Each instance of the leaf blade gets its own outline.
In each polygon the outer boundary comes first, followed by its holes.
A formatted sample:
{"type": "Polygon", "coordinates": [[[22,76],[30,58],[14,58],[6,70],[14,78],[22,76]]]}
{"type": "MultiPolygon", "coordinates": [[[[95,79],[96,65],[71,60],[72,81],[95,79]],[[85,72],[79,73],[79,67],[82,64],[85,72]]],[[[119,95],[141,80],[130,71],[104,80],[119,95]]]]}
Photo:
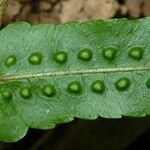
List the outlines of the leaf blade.
{"type": "MultiPolygon", "coordinates": [[[[27,127],[47,129],[55,127],[55,124],[72,121],[75,117],[87,119],[95,119],[99,116],[107,118],[120,118],[123,116],[142,117],[150,114],[149,97],[149,90],[146,86],[146,82],[149,78],[150,66],[150,55],[149,51],[150,41],[149,34],[150,36],[150,21],[149,17],[141,20],[130,20],[125,19],[105,21],[91,21],[80,23],[79,22],[68,24],[53,26],[55,25],[41,25],[31,26],[27,23],[18,23],[10,25],[2,30],[0,33],[0,50],[1,54],[0,71],[0,91],[7,90],[11,91],[13,95],[13,99],[7,101],[0,97],[0,126],[5,127],[0,129],[0,139],[6,141],[14,141],[21,138],[27,131],[27,127]],[[123,91],[118,91],[115,86],[116,81],[125,77],[128,78],[131,83],[128,88],[123,91]],[[92,83],[98,80],[104,81],[105,87],[104,93],[100,94],[93,92],[91,88],[92,83]],[[129,56],[129,51],[133,48],[142,48],[144,53],[140,60],[135,60],[129,56]],[[42,92],[42,88],[48,84],[55,88],[56,92],[52,97],[46,97],[42,92]],[[84,49],[89,49],[93,53],[92,58],[85,60],[78,58],[78,53],[84,49]],[[3,124],[9,125],[9,117],[17,120],[19,129],[17,135],[10,131],[14,129],[3,124]],[[19,91],[22,87],[29,88],[32,94],[29,99],[25,99],[20,95],[19,91]],[[17,63],[9,67],[4,65],[8,56],[12,56],[17,58],[17,63]],[[67,56],[59,55],[56,57],[60,60],[67,59],[64,63],[57,62],[54,58],[54,54],[60,51],[66,52],[67,56]],[[77,81],[82,86],[78,93],[78,86],[72,81],[77,81]],[[72,82],[72,86],[70,91],[67,90],[67,86],[72,82]],[[28,59],[33,56],[31,61],[28,59]],[[113,48],[116,52],[113,54],[113,48]],[[105,50],[104,55],[101,53],[105,50]],[[106,59],[110,57],[113,59],[106,59]],[[9,130],[6,132],[2,131],[9,130]],[[37,62],[32,64],[32,62],[37,62]]],[[[87,57],[86,52],[82,56],[87,57]]]]}

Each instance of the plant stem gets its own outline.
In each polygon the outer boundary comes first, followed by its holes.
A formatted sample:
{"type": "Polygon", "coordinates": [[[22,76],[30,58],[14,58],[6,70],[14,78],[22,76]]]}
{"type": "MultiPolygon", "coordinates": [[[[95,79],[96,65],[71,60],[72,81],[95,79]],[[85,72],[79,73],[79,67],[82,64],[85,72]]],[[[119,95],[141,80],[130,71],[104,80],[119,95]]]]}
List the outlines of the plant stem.
{"type": "Polygon", "coordinates": [[[6,9],[8,0],[0,0],[0,25],[1,25],[3,17],[4,14],[6,9]]]}

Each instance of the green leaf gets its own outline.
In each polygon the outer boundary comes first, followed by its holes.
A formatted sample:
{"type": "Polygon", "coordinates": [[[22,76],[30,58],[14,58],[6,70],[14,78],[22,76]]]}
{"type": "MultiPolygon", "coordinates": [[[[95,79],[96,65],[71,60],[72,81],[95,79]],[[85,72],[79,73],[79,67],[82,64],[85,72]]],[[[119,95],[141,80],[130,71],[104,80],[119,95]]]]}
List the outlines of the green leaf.
{"type": "Polygon", "coordinates": [[[22,138],[26,133],[29,128],[34,128],[45,129],[54,128],[56,124],[72,121],[74,117],[93,120],[99,116],[106,118],[121,118],[122,116],[133,117],[143,117],[150,114],[150,17],[138,20],[117,19],[105,21],[96,21],[78,22],[59,25],[38,25],[32,26],[24,22],[11,24],[0,31],[0,140],[7,142],[17,141],[22,138]]]}

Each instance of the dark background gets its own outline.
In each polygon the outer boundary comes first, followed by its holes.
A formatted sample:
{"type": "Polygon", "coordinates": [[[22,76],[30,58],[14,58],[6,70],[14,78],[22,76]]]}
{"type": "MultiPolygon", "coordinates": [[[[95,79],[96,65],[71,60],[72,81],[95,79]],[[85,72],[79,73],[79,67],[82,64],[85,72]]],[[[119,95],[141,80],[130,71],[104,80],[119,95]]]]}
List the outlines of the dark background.
{"type": "MultiPolygon", "coordinates": [[[[0,143],[0,150],[125,150],[123,149],[132,150],[150,150],[150,118],[148,117],[146,118],[138,118],[108,119],[104,119],[100,118],[96,120],[92,121],[77,119],[70,123],[59,125],[54,129],[48,130],[42,130],[30,129],[25,137],[21,140],[15,143],[0,143]]],[[[2,25],[5,26],[9,23],[22,20],[27,21],[33,24],[44,23],[50,23],[57,24],[75,20],[102,19],[117,18],[121,18],[125,17],[130,18],[141,18],[146,16],[150,16],[150,0],[9,0],[9,2],[5,17],[4,17],[2,25]]]]}

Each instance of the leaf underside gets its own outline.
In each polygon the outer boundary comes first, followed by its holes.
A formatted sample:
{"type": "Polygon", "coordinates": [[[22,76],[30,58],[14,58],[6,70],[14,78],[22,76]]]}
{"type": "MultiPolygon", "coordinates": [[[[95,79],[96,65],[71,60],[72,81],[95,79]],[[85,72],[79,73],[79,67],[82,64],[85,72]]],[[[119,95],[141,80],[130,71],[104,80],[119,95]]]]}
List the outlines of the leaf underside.
{"type": "Polygon", "coordinates": [[[54,128],[56,124],[72,121],[75,117],[85,119],[96,119],[98,116],[106,118],[121,118],[122,116],[133,117],[143,117],[150,114],[150,89],[148,81],[150,77],[150,18],[148,17],[143,19],[137,20],[117,19],[105,21],[100,20],[83,22],[77,22],[60,25],[38,25],[32,26],[25,22],[11,24],[0,31],[0,120],[0,141],[13,142],[22,138],[26,133],[29,128],[47,129],[54,128]]]}

